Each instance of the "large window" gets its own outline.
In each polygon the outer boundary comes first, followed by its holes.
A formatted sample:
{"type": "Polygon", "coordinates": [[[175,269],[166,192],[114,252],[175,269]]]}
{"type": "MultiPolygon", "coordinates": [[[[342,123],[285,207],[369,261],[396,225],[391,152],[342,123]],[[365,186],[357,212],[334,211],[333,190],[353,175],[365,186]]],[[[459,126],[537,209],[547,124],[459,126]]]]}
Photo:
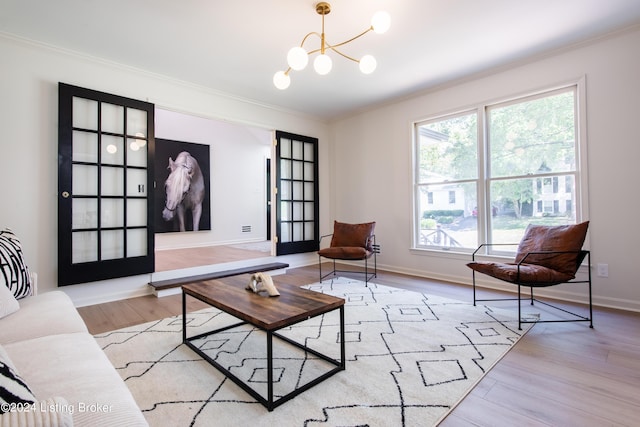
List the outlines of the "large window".
{"type": "Polygon", "coordinates": [[[481,242],[510,243],[519,241],[529,223],[553,225],[572,224],[580,221],[580,173],[577,117],[577,87],[573,86],[504,102],[481,106],[476,109],[453,115],[426,120],[415,124],[415,248],[469,251],[476,248],[481,242]]]}

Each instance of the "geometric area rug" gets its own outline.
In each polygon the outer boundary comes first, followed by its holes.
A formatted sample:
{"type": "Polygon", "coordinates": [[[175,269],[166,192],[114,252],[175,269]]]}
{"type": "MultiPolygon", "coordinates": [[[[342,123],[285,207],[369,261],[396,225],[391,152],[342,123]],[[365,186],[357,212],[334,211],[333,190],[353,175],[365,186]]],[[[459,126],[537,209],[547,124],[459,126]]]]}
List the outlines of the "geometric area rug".
{"type": "MultiPolygon", "coordinates": [[[[523,332],[517,329],[517,313],[435,296],[344,278],[336,278],[304,287],[345,299],[346,368],[270,412],[243,390],[182,343],[182,315],[97,335],[96,339],[127,384],[150,426],[308,426],[436,426],[451,410],[508,351],[529,328],[530,324],[523,325],[523,332]]],[[[264,385],[266,341],[263,332],[249,326],[230,329],[196,344],[258,390],[264,385]]],[[[289,344],[278,344],[274,337],[274,393],[282,395],[304,383],[304,378],[314,378],[324,369],[322,360],[289,344]]],[[[284,329],[279,332],[339,360],[339,316],[337,310],[284,329]]],[[[188,336],[237,322],[234,318],[213,307],[188,314],[188,336]]]]}

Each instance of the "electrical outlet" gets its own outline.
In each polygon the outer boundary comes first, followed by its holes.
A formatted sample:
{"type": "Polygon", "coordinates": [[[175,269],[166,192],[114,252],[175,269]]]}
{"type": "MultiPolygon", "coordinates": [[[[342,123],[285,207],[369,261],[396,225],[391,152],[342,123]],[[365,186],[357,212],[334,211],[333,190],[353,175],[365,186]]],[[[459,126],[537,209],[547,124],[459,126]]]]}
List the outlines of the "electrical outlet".
{"type": "Polygon", "coordinates": [[[598,263],[597,266],[597,275],[600,277],[608,277],[608,264],[600,263],[598,263]]]}

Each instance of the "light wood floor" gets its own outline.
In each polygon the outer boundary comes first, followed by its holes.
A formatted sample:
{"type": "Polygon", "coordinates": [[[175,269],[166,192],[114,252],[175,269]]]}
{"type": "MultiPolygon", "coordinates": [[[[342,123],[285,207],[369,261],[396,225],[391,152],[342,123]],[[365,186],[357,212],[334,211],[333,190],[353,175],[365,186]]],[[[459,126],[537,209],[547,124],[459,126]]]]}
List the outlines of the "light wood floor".
{"type": "MultiPolygon", "coordinates": [[[[587,323],[552,323],[535,325],[493,369],[486,375],[441,424],[447,426],[636,426],[640,419],[640,314],[596,308],[594,312],[594,329],[590,329],[587,323]]],[[[181,313],[181,297],[176,295],[160,298],[149,296],[79,308],[81,314],[92,333],[100,333],[181,313]]],[[[380,272],[377,283],[468,301],[472,299],[470,286],[440,282],[393,273],[380,272]]],[[[279,276],[276,280],[301,285],[318,281],[317,266],[289,269],[288,274],[279,276]]],[[[189,302],[189,311],[204,307],[193,300],[189,302]]]]}
{"type": "Polygon", "coordinates": [[[169,271],[179,269],[231,262],[248,259],[267,257],[271,256],[268,247],[269,242],[259,242],[261,243],[242,245],[225,245],[166,250],[157,250],[155,253],[155,272],[169,271]]]}

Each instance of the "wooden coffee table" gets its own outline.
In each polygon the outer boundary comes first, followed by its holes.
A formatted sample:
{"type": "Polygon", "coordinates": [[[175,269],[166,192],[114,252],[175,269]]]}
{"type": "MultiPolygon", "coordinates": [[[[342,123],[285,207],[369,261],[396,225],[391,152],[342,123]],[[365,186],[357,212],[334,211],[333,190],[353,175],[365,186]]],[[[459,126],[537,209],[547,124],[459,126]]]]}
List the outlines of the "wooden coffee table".
{"type": "Polygon", "coordinates": [[[270,411],[301,393],[340,371],[345,370],[344,309],[344,299],[301,288],[297,286],[281,283],[275,283],[281,296],[269,297],[264,294],[259,295],[246,290],[243,284],[237,280],[214,280],[182,285],[183,335],[183,343],[193,350],[263,405],[270,411]],[[192,341],[240,326],[245,324],[250,324],[266,332],[267,386],[267,394],[266,398],[220,364],[195,345],[192,341]],[[329,363],[335,367],[302,386],[275,400],[273,388],[273,337],[276,337],[329,363]],[[340,361],[332,358],[280,334],[278,330],[332,311],[339,309],[340,323],[340,361]],[[213,306],[241,320],[237,323],[187,338],[186,323],[186,299],[187,295],[213,306]]]}

